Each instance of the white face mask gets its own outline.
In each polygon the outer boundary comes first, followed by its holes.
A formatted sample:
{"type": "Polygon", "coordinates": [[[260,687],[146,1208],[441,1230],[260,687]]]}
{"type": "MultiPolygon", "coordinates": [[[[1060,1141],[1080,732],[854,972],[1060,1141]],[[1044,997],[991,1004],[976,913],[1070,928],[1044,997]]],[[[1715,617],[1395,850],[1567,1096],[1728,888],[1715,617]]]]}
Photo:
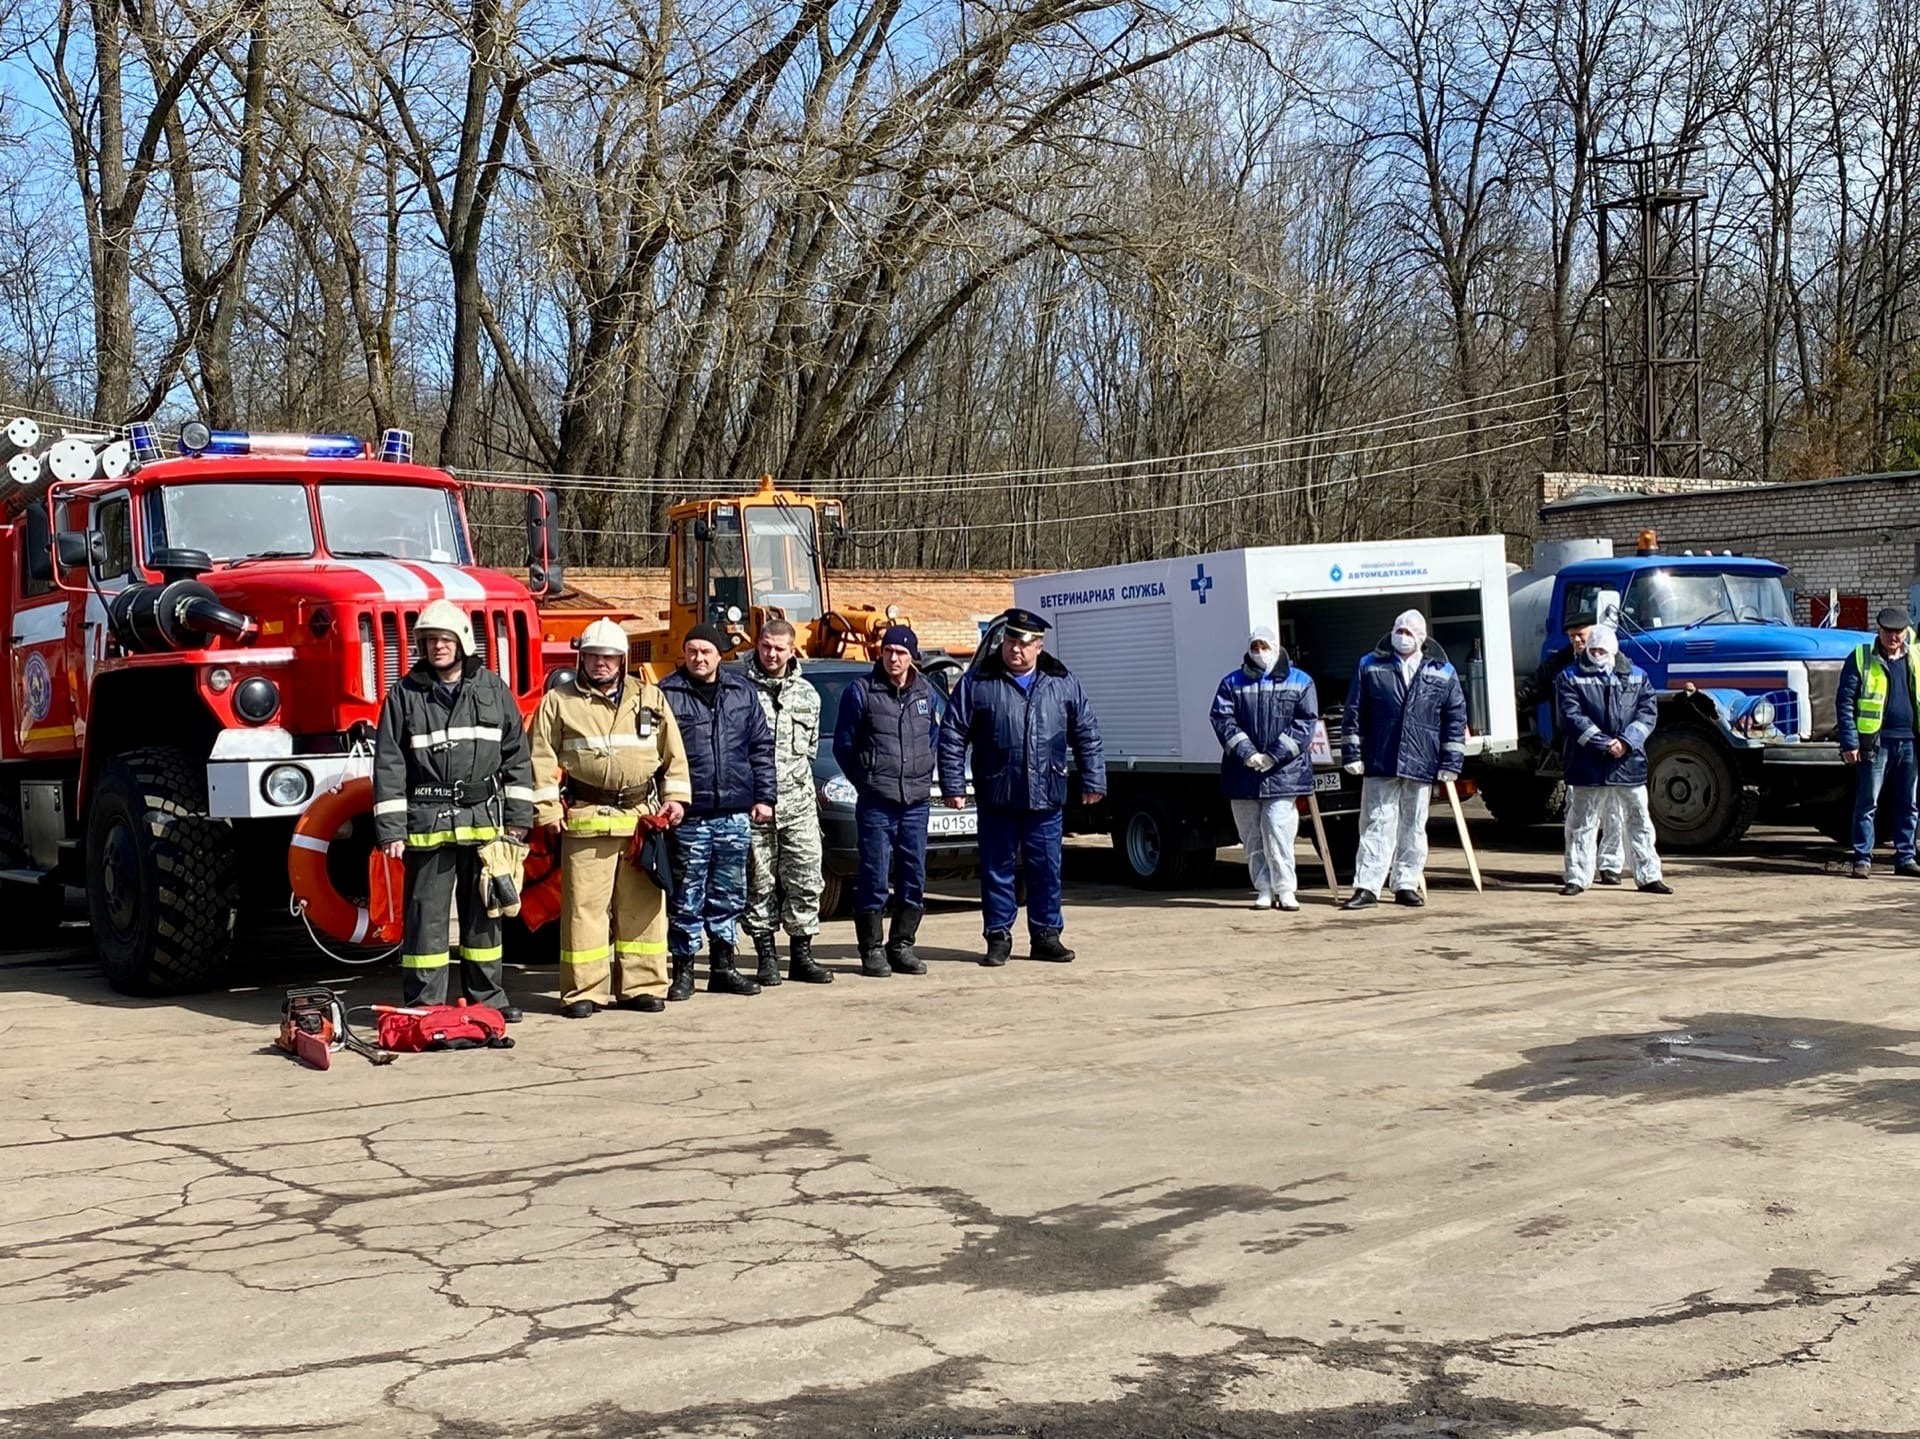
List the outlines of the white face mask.
{"type": "Polygon", "coordinates": [[[1419,642],[1412,634],[1401,631],[1394,631],[1391,637],[1391,645],[1395,652],[1403,657],[1412,655],[1419,647],[1419,642]]]}
{"type": "Polygon", "coordinates": [[[1273,650],[1263,647],[1256,647],[1249,650],[1248,655],[1256,667],[1263,673],[1270,673],[1275,666],[1277,657],[1273,650]]]}
{"type": "Polygon", "coordinates": [[[1609,652],[1603,650],[1597,651],[1589,648],[1584,654],[1585,660],[1597,669],[1606,670],[1612,667],[1614,656],[1609,652]]]}

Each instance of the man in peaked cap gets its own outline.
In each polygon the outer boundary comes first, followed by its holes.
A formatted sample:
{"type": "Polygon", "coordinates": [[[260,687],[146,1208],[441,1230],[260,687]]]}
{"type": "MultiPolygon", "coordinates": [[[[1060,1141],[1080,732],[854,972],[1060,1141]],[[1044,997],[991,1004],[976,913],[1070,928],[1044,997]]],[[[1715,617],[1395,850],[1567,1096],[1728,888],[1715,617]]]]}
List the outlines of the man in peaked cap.
{"type": "Polygon", "coordinates": [[[1070,962],[1075,954],[1061,943],[1061,854],[1070,752],[1077,767],[1082,804],[1096,804],[1105,793],[1106,779],[1098,720],[1079,682],[1060,661],[1042,650],[1048,622],[1035,612],[1015,606],[998,618],[1003,630],[1001,644],[958,682],[944,716],[939,741],[940,784],[948,807],[965,807],[968,751],[979,812],[979,843],[987,966],[1002,966],[1011,956],[1011,931],[1018,914],[1015,881],[1017,855],[1026,880],[1031,958],[1054,962],[1070,962]]]}

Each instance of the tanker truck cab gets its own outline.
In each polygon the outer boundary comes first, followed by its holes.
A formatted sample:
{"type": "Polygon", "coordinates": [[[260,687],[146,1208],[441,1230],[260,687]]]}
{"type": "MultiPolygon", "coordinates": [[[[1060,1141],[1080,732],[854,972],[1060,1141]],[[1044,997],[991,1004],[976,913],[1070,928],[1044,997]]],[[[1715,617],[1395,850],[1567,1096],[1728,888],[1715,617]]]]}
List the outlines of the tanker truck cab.
{"type": "MultiPolygon", "coordinates": [[[[52,582],[32,594],[9,584],[13,642],[32,641],[10,676],[7,745],[0,762],[0,820],[10,808],[27,820],[53,806],[63,818],[0,858],[5,878],[84,887],[103,968],[116,988],[135,993],[177,992],[210,984],[228,967],[239,910],[287,908],[289,846],[311,801],[368,772],[367,756],[386,691],[413,664],[413,621],[431,600],[450,599],[471,617],[480,662],[498,672],[527,713],[540,697],[540,625],[532,594],[516,577],[475,566],[461,482],[447,472],[416,464],[390,439],[380,460],[352,436],[253,436],[185,425],[177,458],[149,446],[125,475],[46,484],[52,582]]],[[[371,818],[361,816],[319,841],[343,891],[365,889],[371,818]]]]}
{"type": "MultiPolygon", "coordinates": [[[[1848,653],[1871,635],[1796,625],[1786,567],[1764,558],[1727,554],[1665,554],[1649,534],[1636,554],[1579,559],[1553,573],[1550,590],[1540,584],[1515,588],[1516,657],[1539,663],[1563,647],[1566,616],[1594,615],[1617,630],[1620,653],[1647,673],[1661,699],[1660,723],[1648,746],[1650,802],[1662,844],[1677,849],[1711,849],[1733,842],[1763,812],[1783,819],[1798,810],[1818,824],[1851,793],[1834,738],[1838,679],[1848,653]]],[[[1552,735],[1551,694],[1542,692],[1529,713],[1528,751],[1539,757],[1542,776],[1558,775],[1559,755],[1542,737],[1552,735]]],[[[1494,787],[1488,801],[1515,803],[1510,791],[1494,787]]]]}

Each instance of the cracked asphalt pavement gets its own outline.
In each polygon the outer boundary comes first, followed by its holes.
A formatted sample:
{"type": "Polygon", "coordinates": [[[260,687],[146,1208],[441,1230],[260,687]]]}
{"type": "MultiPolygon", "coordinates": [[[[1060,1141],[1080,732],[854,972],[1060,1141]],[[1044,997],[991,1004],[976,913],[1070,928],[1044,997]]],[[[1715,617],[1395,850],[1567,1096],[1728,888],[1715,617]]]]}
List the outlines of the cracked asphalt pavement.
{"type": "Polygon", "coordinates": [[[1824,848],[1795,831],[1758,831],[1737,855],[1671,863],[1672,900],[1612,889],[1559,899],[1552,836],[1483,852],[1490,892],[1476,897],[1437,825],[1430,908],[1341,915],[1313,888],[1298,915],[1250,912],[1234,868],[1178,896],[1122,889],[1097,847],[1070,856],[1069,966],[976,967],[978,912],[945,904],[923,926],[926,978],[858,979],[846,921],[828,925],[820,951],[841,980],[572,1023],[553,1016],[551,971],[515,973],[519,1047],[307,1071],[268,1048],[286,985],[342,981],[357,1004],[397,990],[394,970],[344,971],[277,931],[250,938],[248,987],[169,1004],[114,997],[78,950],[0,953],[0,1434],[45,1439],[240,1435],[751,1439],[809,1436],[1395,1436],[1701,1436],[1875,1439],[1920,1435],[1913,1354],[1920,1327],[1920,997],[1912,941],[1920,883],[1842,883],[1824,848]]]}

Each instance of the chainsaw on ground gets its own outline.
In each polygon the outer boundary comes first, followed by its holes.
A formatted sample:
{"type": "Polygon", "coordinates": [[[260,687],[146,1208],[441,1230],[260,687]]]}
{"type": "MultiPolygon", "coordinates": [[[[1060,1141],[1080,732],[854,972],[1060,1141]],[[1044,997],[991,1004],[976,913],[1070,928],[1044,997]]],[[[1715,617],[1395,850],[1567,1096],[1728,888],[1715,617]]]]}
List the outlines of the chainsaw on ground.
{"type": "Polygon", "coordinates": [[[323,1070],[330,1068],[331,1054],[343,1049],[362,1055],[375,1065],[391,1064],[397,1056],[371,1044],[354,1033],[347,1019],[347,1012],[338,995],[327,987],[300,987],[286,991],[280,1030],[274,1045],[311,1068],[323,1070]]]}

